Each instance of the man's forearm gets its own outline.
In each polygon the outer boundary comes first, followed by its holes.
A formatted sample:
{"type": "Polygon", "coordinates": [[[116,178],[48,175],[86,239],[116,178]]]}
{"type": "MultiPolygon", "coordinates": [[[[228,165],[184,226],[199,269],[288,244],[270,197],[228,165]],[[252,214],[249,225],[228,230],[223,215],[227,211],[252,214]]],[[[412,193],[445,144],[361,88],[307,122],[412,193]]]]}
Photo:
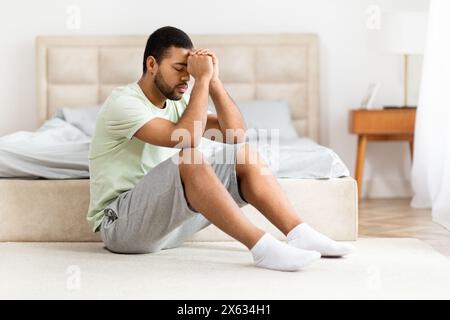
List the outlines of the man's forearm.
{"type": "MultiPolygon", "coordinates": [[[[241,132],[246,130],[246,125],[241,113],[236,105],[226,91],[221,81],[218,79],[216,80],[211,80],[209,87],[209,93],[215,106],[219,123],[221,130],[224,135],[226,134],[226,129],[233,129],[236,133],[241,132]]],[[[235,138],[235,142],[242,142],[245,138],[242,134],[238,134],[235,138]]]]}
{"type": "Polygon", "coordinates": [[[187,107],[185,111],[180,119],[177,123],[177,128],[184,129],[188,131],[190,135],[192,145],[197,145],[202,137],[205,130],[207,119],[208,94],[209,80],[207,79],[198,79],[195,83],[191,93],[189,102],[187,107]]]}

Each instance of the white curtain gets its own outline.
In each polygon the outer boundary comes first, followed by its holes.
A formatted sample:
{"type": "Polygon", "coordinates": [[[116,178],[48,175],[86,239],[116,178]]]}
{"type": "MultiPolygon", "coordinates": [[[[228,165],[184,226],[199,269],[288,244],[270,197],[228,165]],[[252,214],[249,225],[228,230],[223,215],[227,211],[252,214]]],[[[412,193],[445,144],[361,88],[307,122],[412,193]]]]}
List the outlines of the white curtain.
{"type": "Polygon", "coordinates": [[[450,0],[431,0],[428,22],[428,31],[424,59],[419,100],[417,112],[415,136],[415,146],[412,173],[412,185],[414,193],[411,205],[417,208],[431,207],[433,220],[450,230],[450,18],[450,0]]]}

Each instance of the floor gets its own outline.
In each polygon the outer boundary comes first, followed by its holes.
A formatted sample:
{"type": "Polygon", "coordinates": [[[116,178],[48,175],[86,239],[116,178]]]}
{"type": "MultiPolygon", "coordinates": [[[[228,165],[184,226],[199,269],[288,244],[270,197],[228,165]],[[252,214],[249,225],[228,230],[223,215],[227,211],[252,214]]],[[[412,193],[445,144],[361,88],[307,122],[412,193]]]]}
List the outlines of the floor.
{"type": "Polygon", "coordinates": [[[432,221],[430,209],[415,209],[410,207],[410,199],[362,199],[359,204],[359,237],[398,237],[402,238],[409,237],[422,240],[430,245],[436,250],[450,259],[450,231],[438,224],[432,221]]]}
{"type": "Polygon", "coordinates": [[[354,253],[343,258],[323,258],[299,272],[282,272],[255,268],[248,250],[237,241],[219,242],[197,242],[185,243],[181,247],[152,254],[136,255],[118,255],[107,252],[101,243],[0,243],[0,299],[181,299],[185,300],[196,299],[388,299],[450,299],[450,260],[421,240],[410,238],[361,238],[354,243],[356,249],[354,253]]]}
{"type": "Polygon", "coordinates": [[[253,267],[251,256],[244,246],[237,242],[187,243],[179,248],[146,255],[118,255],[107,252],[101,243],[0,243],[0,299],[142,299],[348,299],[450,299],[450,232],[431,221],[430,211],[410,208],[408,199],[361,200],[359,220],[359,240],[351,243],[356,247],[355,253],[340,259],[322,259],[300,272],[278,272],[253,267]]]}

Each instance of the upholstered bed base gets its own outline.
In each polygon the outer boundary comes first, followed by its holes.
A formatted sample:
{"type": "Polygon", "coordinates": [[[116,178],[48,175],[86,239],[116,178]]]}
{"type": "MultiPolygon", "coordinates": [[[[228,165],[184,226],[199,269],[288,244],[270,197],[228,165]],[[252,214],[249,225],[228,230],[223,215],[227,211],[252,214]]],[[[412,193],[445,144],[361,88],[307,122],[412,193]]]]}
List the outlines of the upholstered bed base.
{"type": "MultiPolygon", "coordinates": [[[[99,235],[92,233],[85,219],[89,202],[89,180],[36,180],[0,179],[0,241],[32,241],[45,242],[62,241],[73,242],[100,241],[99,235]]],[[[357,240],[357,195],[355,179],[349,178],[323,180],[303,179],[278,179],[297,211],[304,220],[320,231],[337,240],[357,240]]],[[[262,228],[280,238],[283,234],[271,225],[253,206],[249,205],[241,209],[251,220],[262,228]]],[[[218,241],[231,240],[233,239],[212,225],[198,233],[190,240],[194,241],[218,241]]]]}

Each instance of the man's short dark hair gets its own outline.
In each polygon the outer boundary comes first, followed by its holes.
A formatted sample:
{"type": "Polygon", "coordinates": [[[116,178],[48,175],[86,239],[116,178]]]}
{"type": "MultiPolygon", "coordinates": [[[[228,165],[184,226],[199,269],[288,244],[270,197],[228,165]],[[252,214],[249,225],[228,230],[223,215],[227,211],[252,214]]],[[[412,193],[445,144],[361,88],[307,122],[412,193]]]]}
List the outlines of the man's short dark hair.
{"type": "Polygon", "coordinates": [[[173,46],[179,48],[193,49],[193,44],[191,40],[187,34],[181,30],[174,27],[169,26],[165,26],[154,31],[148,38],[144,54],[143,65],[143,74],[147,71],[146,61],[149,56],[153,56],[158,64],[161,62],[166,55],[169,48],[173,46]]]}

